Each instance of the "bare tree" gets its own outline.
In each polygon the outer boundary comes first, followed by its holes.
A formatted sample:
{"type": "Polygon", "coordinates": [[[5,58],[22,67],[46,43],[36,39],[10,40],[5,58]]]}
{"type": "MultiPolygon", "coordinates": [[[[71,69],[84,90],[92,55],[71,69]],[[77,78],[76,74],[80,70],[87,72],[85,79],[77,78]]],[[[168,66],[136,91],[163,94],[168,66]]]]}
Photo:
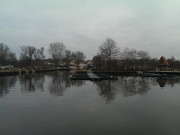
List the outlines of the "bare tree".
{"type": "Polygon", "coordinates": [[[167,59],[167,60],[169,64],[169,68],[175,68],[173,69],[178,68],[180,67],[180,61],[179,60],[175,60],[177,59],[173,56],[170,56],[172,57],[167,59]]]}
{"type": "Polygon", "coordinates": [[[105,40],[99,48],[99,53],[102,57],[103,60],[105,60],[105,64],[107,60],[109,67],[108,65],[108,69],[110,69],[111,61],[117,59],[119,55],[120,49],[116,46],[116,42],[112,39],[111,38],[107,38],[106,41],[105,40]]]}
{"type": "Polygon", "coordinates": [[[72,55],[72,59],[76,60],[76,61],[78,65],[78,69],[79,67],[80,62],[84,61],[85,57],[84,53],[80,51],[75,51],[77,52],[73,52],[72,55]]]}
{"type": "Polygon", "coordinates": [[[45,58],[44,51],[44,47],[39,48],[41,49],[36,49],[36,51],[34,53],[34,59],[37,60],[44,60],[45,58]]]}
{"type": "Polygon", "coordinates": [[[21,49],[21,54],[20,59],[26,62],[26,64],[32,66],[32,62],[35,51],[36,53],[36,48],[33,46],[22,46],[21,49]]]}
{"type": "Polygon", "coordinates": [[[65,52],[65,48],[66,48],[64,44],[61,42],[54,42],[56,43],[51,43],[49,47],[49,51],[48,49],[49,53],[53,59],[55,63],[56,66],[60,64],[65,52]]]}
{"type": "Polygon", "coordinates": [[[94,70],[95,69],[101,69],[102,65],[102,58],[100,54],[96,54],[98,55],[94,56],[92,61],[93,61],[94,70]]]}
{"type": "Polygon", "coordinates": [[[136,70],[135,67],[137,56],[137,51],[134,49],[130,49],[129,52],[129,60],[133,63],[133,67],[134,71],[136,70]]]}
{"type": "Polygon", "coordinates": [[[70,62],[72,59],[72,54],[70,50],[65,50],[64,61],[66,63],[66,67],[70,68],[69,67],[70,62]]]}
{"type": "Polygon", "coordinates": [[[16,54],[14,53],[10,53],[8,57],[8,62],[13,65],[16,65],[17,67],[17,63],[16,54]]]}
{"type": "Polygon", "coordinates": [[[129,59],[129,49],[127,48],[125,48],[121,54],[121,57],[124,61],[124,66],[125,70],[124,68],[125,72],[127,69],[127,62],[129,59]]]}
{"type": "Polygon", "coordinates": [[[15,53],[12,53],[9,48],[8,46],[3,43],[0,43],[0,65],[11,64],[15,61],[16,61],[16,57],[15,53]]]}
{"type": "MultiPolygon", "coordinates": [[[[44,51],[44,47],[39,48],[41,49],[36,49],[35,53],[34,51],[34,58],[36,67],[37,65],[42,65],[43,63],[44,58],[45,59],[44,51]]],[[[38,67],[39,67],[40,66],[38,66],[38,67]]]]}
{"type": "Polygon", "coordinates": [[[6,61],[8,57],[9,50],[8,46],[2,43],[0,43],[0,64],[3,64],[1,65],[5,64],[6,61]]]}
{"type": "Polygon", "coordinates": [[[146,70],[146,64],[150,58],[149,53],[146,51],[140,50],[139,52],[138,50],[138,54],[137,52],[139,59],[140,59],[142,64],[141,65],[143,70],[146,70]]]}

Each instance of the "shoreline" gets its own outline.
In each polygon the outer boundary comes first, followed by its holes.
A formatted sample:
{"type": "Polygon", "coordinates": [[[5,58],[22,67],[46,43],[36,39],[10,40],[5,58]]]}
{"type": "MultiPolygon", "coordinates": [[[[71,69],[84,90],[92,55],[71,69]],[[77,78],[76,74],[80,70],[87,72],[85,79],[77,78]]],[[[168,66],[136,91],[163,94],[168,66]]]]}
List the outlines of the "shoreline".
{"type": "Polygon", "coordinates": [[[13,75],[26,74],[27,72],[27,74],[42,73],[56,71],[70,70],[70,68],[59,68],[55,69],[50,69],[36,70],[22,70],[24,71],[16,70],[2,71],[0,71],[0,76],[9,76],[13,75]]]}
{"type": "MultiPolygon", "coordinates": [[[[0,76],[9,76],[13,75],[26,74],[44,73],[48,72],[59,71],[72,70],[74,69],[66,68],[58,68],[54,69],[50,69],[36,70],[22,70],[24,71],[17,70],[1,71],[0,72],[0,76]]],[[[98,73],[105,73],[115,75],[133,76],[137,76],[137,71],[93,71],[91,72],[98,73]]],[[[143,73],[161,74],[162,76],[162,74],[173,75],[180,76],[180,72],[178,71],[144,71],[143,73]]],[[[88,72],[86,71],[77,71],[76,69],[76,72],[88,72]]]]}

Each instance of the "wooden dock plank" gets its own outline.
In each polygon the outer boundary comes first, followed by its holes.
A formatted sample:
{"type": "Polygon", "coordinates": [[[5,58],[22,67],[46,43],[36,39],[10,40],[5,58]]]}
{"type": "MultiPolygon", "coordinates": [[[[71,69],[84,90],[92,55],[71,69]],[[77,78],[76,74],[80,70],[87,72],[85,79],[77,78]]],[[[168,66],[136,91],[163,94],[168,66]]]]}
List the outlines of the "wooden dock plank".
{"type": "Polygon", "coordinates": [[[117,77],[110,76],[103,73],[102,75],[102,73],[96,74],[90,72],[86,73],[76,72],[71,78],[71,80],[94,80],[92,81],[99,80],[117,80],[117,77]]]}
{"type": "Polygon", "coordinates": [[[99,77],[93,73],[87,73],[90,78],[93,79],[100,79],[100,77],[99,77]]]}

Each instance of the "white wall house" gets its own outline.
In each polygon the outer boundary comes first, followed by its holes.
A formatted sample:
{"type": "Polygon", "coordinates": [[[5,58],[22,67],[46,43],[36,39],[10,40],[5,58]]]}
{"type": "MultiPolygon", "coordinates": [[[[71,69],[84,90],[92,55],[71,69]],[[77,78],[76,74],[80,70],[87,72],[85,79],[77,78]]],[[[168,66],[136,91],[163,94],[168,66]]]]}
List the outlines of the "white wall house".
{"type": "Polygon", "coordinates": [[[79,66],[80,69],[86,69],[87,68],[87,64],[85,63],[80,63],[79,66]]]}

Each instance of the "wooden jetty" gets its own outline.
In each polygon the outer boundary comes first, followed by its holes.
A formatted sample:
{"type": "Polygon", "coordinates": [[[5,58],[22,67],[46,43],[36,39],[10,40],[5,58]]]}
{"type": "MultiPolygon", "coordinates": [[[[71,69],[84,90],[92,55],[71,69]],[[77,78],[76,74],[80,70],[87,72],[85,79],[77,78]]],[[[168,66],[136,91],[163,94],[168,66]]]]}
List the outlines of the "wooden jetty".
{"type": "Polygon", "coordinates": [[[87,73],[87,74],[89,77],[90,78],[94,80],[97,80],[101,78],[99,77],[93,73],[87,73]]]}
{"type": "Polygon", "coordinates": [[[175,77],[175,75],[159,74],[149,73],[144,73],[140,76],[145,77],[175,77]]]}
{"type": "Polygon", "coordinates": [[[119,78],[112,76],[108,75],[104,73],[94,74],[96,73],[88,72],[90,73],[84,72],[77,72],[69,79],[74,80],[116,80],[119,78]]]}
{"type": "Polygon", "coordinates": [[[158,73],[147,73],[149,72],[145,73],[141,72],[142,71],[137,71],[137,76],[148,77],[175,77],[175,75],[171,74],[164,74],[160,73],[162,74],[158,73]]]}

